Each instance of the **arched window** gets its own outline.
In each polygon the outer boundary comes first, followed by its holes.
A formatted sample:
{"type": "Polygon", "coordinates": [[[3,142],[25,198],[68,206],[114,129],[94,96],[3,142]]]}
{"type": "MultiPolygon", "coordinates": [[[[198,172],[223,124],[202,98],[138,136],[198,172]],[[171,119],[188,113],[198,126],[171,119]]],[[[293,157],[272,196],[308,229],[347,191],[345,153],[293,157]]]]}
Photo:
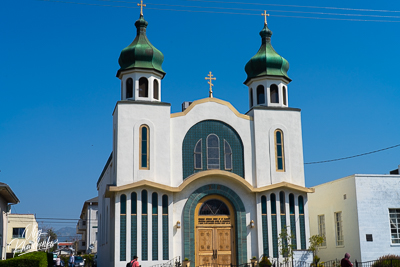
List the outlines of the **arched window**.
{"type": "Polygon", "coordinates": [[[280,209],[281,215],[282,215],[286,214],[285,203],[285,194],[282,190],[279,194],[280,202],[280,209]]]}
{"type": "Polygon", "coordinates": [[[250,107],[253,107],[253,92],[251,87],[250,89],[250,97],[249,95],[250,103],[250,107]]]}
{"type": "Polygon", "coordinates": [[[220,167],[219,147],[219,140],[218,136],[214,134],[210,134],[207,138],[207,169],[219,169],[220,167]]]}
{"type": "Polygon", "coordinates": [[[120,200],[120,215],[126,215],[126,195],[124,194],[122,194],[120,200]]]}
{"type": "Polygon", "coordinates": [[[295,212],[295,207],[294,196],[291,192],[291,194],[289,194],[289,203],[290,221],[290,227],[292,235],[291,244],[293,245],[294,249],[297,249],[296,225],[295,212]]]}
{"type": "Polygon", "coordinates": [[[197,169],[202,169],[202,139],[199,139],[195,146],[194,153],[194,168],[197,169]]]}
{"type": "Polygon", "coordinates": [[[272,84],[270,87],[270,98],[271,103],[279,103],[279,99],[278,86],[276,84],[272,84]]]}
{"type": "Polygon", "coordinates": [[[229,209],[225,203],[220,200],[216,199],[211,199],[202,204],[199,210],[199,215],[208,215],[206,216],[215,215],[230,215],[229,209]]]}
{"type": "Polygon", "coordinates": [[[162,229],[163,235],[163,241],[162,239],[163,245],[163,260],[168,260],[169,258],[169,244],[168,239],[169,241],[168,232],[168,228],[169,230],[168,223],[168,197],[167,195],[163,195],[162,198],[162,219],[163,225],[162,229]]]}
{"type": "Polygon", "coordinates": [[[305,224],[304,205],[304,201],[303,196],[299,196],[298,199],[299,214],[300,228],[300,233],[301,249],[305,249],[306,247],[306,241],[305,228],[305,224]]]}
{"type": "Polygon", "coordinates": [[[278,258],[278,252],[279,254],[278,245],[278,238],[277,219],[276,200],[276,196],[273,192],[270,196],[271,210],[271,214],[272,234],[272,238],[273,244],[272,242],[273,248],[273,256],[274,258],[278,258]]]}
{"type": "Polygon", "coordinates": [[[304,205],[303,196],[299,196],[298,198],[299,212],[300,215],[304,215],[304,205]]]}
{"type": "Polygon", "coordinates": [[[272,193],[270,198],[271,206],[271,214],[276,215],[276,197],[274,193],[272,193]]]}
{"type": "Polygon", "coordinates": [[[152,195],[152,260],[158,260],[158,194],[155,192],[153,192],[152,195]]]}
{"type": "Polygon", "coordinates": [[[284,171],[284,153],[283,138],[283,134],[282,130],[278,129],[275,132],[275,145],[276,163],[276,170],[279,171],[284,171]]]}
{"type": "Polygon", "coordinates": [[[290,215],[294,215],[295,213],[295,205],[294,200],[294,196],[291,192],[291,194],[289,194],[289,203],[290,211],[290,215]]]}
{"type": "Polygon", "coordinates": [[[265,96],[264,87],[263,85],[259,85],[257,88],[257,104],[264,104],[265,102],[265,96]]]}
{"type": "Polygon", "coordinates": [[[142,201],[142,215],[147,215],[147,206],[148,202],[147,197],[147,190],[142,190],[141,203],[142,201]]]}
{"type": "Polygon", "coordinates": [[[231,148],[229,144],[225,139],[224,142],[224,156],[225,166],[225,170],[232,170],[232,152],[231,148]]]}
{"type": "Polygon", "coordinates": [[[286,107],[287,103],[287,90],[285,86],[283,86],[283,97],[282,95],[283,99],[283,105],[285,105],[286,107]]]}
{"type": "Polygon", "coordinates": [[[159,99],[159,85],[158,80],[154,80],[153,83],[153,95],[154,99],[160,100],[159,99]]]}
{"type": "Polygon", "coordinates": [[[132,78],[128,78],[126,81],[126,99],[134,97],[133,96],[133,80],[132,78]]]}
{"type": "Polygon", "coordinates": [[[149,127],[146,125],[142,125],[140,128],[140,147],[139,151],[140,155],[139,157],[140,163],[140,169],[149,169],[149,154],[150,142],[149,137],[150,135],[149,131],[149,127]]]}
{"type": "Polygon", "coordinates": [[[147,78],[143,77],[139,79],[139,97],[148,97],[148,82],[147,78]]]}

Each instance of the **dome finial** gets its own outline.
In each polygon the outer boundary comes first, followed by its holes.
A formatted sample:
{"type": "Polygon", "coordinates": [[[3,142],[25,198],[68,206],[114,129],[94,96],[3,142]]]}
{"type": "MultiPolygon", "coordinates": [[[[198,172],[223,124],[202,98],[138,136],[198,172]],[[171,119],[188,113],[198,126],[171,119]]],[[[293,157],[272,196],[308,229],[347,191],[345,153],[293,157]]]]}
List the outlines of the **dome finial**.
{"type": "Polygon", "coordinates": [[[265,12],[260,15],[264,16],[265,22],[264,20],[264,25],[267,25],[267,17],[271,15],[269,14],[268,13],[267,15],[266,10],[263,11],[265,12]]]}
{"type": "Polygon", "coordinates": [[[143,16],[143,7],[146,7],[146,4],[143,4],[143,0],[141,0],[141,1],[140,5],[139,3],[136,5],[140,6],[141,10],[140,11],[140,16],[143,16]]]}
{"type": "Polygon", "coordinates": [[[215,77],[211,77],[213,76],[211,70],[208,75],[209,76],[204,78],[207,80],[209,80],[208,83],[210,85],[209,92],[209,97],[212,98],[213,98],[213,95],[212,86],[214,86],[214,83],[213,85],[212,80],[216,80],[216,78],[215,77]]]}

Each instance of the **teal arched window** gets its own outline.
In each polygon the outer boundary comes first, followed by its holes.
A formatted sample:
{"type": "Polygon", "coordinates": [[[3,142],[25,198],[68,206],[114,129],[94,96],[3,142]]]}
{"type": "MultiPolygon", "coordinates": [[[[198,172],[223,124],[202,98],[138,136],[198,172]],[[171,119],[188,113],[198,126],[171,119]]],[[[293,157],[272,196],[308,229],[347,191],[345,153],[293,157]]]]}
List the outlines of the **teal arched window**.
{"type": "Polygon", "coordinates": [[[126,81],[126,99],[132,98],[133,96],[133,80],[132,78],[128,78],[126,81]]]}
{"type": "Polygon", "coordinates": [[[265,92],[264,87],[263,85],[259,85],[257,88],[257,104],[264,104],[265,102],[265,92]]]}
{"type": "Polygon", "coordinates": [[[219,140],[218,136],[214,134],[210,134],[207,138],[207,169],[219,169],[220,167],[220,161],[219,144],[219,140]]]}
{"type": "Polygon", "coordinates": [[[143,77],[142,76],[139,80],[139,97],[148,97],[148,82],[147,78],[143,77]]]}
{"type": "Polygon", "coordinates": [[[275,153],[276,167],[276,171],[284,171],[285,166],[284,161],[284,147],[283,134],[282,130],[278,129],[275,132],[275,153]]]}
{"type": "Polygon", "coordinates": [[[150,161],[149,151],[150,149],[150,131],[148,126],[146,125],[141,125],[140,130],[140,146],[139,150],[140,154],[139,161],[140,159],[140,169],[149,169],[150,161]]]}

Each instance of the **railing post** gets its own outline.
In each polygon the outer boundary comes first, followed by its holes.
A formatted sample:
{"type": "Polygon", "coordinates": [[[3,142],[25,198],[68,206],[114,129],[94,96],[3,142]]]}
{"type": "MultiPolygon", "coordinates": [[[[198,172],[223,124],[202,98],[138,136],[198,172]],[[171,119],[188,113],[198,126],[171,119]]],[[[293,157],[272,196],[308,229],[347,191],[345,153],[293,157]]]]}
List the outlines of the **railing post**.
{"type": "Polygon", "coordinates": [[[358,267],[358,261],[356,259],[355,262],[356,267],[358,267]]]}

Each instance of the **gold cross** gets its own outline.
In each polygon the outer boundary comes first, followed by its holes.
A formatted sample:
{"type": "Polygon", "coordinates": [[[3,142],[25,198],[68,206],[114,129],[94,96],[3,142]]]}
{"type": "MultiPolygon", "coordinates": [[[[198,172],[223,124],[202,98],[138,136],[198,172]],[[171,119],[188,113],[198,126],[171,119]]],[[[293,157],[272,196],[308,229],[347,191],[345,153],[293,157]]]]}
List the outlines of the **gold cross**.
{"type": "Polygon", "coordinates": [[[209,76],[204,78],[207,80],[209,80],[208,83],[210,85],[209,92],[209,97],[212,98],[213,98],[213,93],[212,89],[213,83],[212,85],[212,80],[216,80],[216,78],[215,77],[211,77],[213,76],[211,70],[208,75],[209,76]]]}
{"type": "Polygon", "coordinates": [[[265,20],[264,24],[267,25],[267,16],[270,16],[270,14],[268,14],[267,15],[266,10],[263,11],[265,12],[260,15],[264,16],[265,20]]]}
{"type": "Polygon", "coordinates": [[[137,5],[141,7],[140,15],[143,16],[143,7],[146,7],[146,4],[143,4],[143,0],[141,0],[141,1],[140,5],[139,2],[137,5]]]}

